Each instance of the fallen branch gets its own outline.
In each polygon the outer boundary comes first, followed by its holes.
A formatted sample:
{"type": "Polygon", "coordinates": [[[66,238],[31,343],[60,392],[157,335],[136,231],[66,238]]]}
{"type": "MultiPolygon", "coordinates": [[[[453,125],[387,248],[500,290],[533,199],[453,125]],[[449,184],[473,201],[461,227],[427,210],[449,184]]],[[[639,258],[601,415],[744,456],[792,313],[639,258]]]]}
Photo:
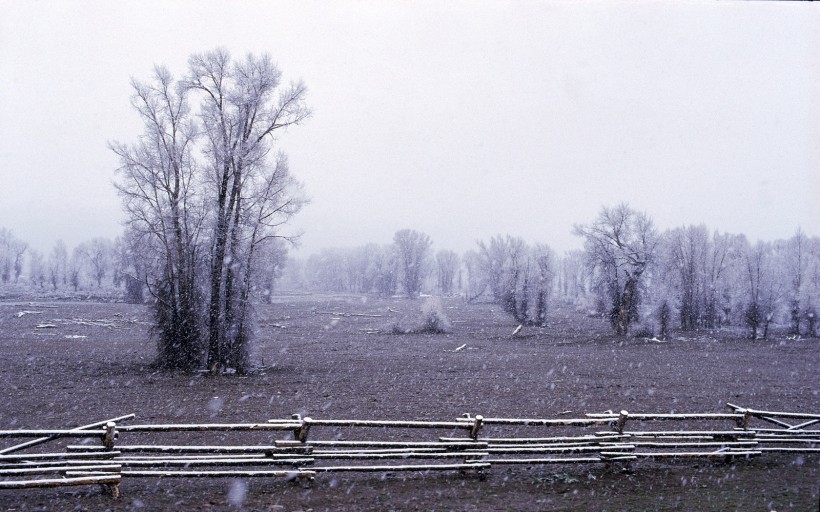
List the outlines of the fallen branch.
{"type": "Polygon", "coordinates": [[[15,314],[16,318],[20,318],[25,315],[30,314],[41,314],[44,312],[40,311],[23,310],[15,314]]]}

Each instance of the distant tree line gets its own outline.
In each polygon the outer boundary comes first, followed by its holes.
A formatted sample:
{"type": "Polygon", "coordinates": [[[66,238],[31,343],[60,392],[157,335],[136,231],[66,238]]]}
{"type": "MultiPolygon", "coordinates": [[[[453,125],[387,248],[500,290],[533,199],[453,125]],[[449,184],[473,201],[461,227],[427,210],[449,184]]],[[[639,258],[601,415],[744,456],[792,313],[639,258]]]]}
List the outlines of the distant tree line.
{"type": "Polygon", "coordinates": [[[751,338],[768,337],[772,325],[786,326],[791,335],[817,336],[817,318],[820,299],[820,237],[809,237],[799,229],[790,239],[751,243],[745,236],[711,231],[704,225],[680,227],[659,232],[649,216],[624,204],[603,208],[591,223],[577,225],[573,231],[585,242],[583,250],[571,251],[558,258],[547,244],[530,244],[516,236],[500,235],[476,242],[476,247],[461,255],[443,248],[433,253],[430,237],[412,230],[400,230],[389,244],[368,244],[361,247],[326,249],[302,261],[291,260],[283,278],[289,287],[317,291],[415,297],[422,293],[447,296],[458,295],[469,301],[491,300],[524,325],[548,326],[550,306],[556,300],[571,303],[579,310],[608,319],[616,336],[633,334],[668,337],[671,329],[690,331],[700,329],[743,328],[751,338]]]}
{"type": "Polygon", "coordinates": [[[291,281],[297,287],[313,290],[343,293],[370,293],[385,297],[401,294],[414,299],[430,288],[428,281],[434,278],[438,291],[447,296],[455,292],[460,262],[458,255],[452,251],[441,250],[434,254],[430,237],[416,230],[404,229],[396,232],[391,244],[373,244],[347,249],[326,249],[308,258],[303,265],[291,264],[291,281]]]}
{"type": "MultiPolygon", "coordinates": [[[[252,277],[246,282],[245,300],[269,301],[277,286],[293,290],[417,297],[422,294],[463,297],[467,301],[493,301],[523,325],[548,326],[550,306],[555,300],[572,304],[580,311],[607,319],[617,335],[669,336],[672,329],[683,331],[726,328],[743,329],[750,338],[767,338],[773,325],[784,327],[792,335],[817,336],[820,295],[820,237],[809,237],[799,229],[789,239],[752,243],[744,236],[709,230],[705,225],[684,226],[659,232],[648,215],[623,204],[602,209],[592,222],[575,226],[575,232],[584,242],[583,250],[570,251],[558,258],[546,244],[529,244],[519,237],[500,235],[476,242],[476,247],[461,255],[446,249],[435,250],[429,235],[410,229],[398,230],[390,243],[326,249],[303,260],[289,259],[286,241],[275,237],[257,246],[252,277]]],[[[128,302],[161,302],[149,273],[161,267],[162,253],[137,232],[128,231],[113,241],[99,237],[82,243],[71,251],[59,240],[47,255],[40,254],[6,228],[0,228],[0,285],[20,285],[22,277],[38,290],[87,290],[109,286],[119,289],[128,302]]],[[[207,268],[198,263],[198,270],[207,276],[207,268]]]]}
{"type": "Polygon", "coordinates": [[[470,300],[489,297],[500,305],[517,320],[530,325],[546,325],[550,300],[553,293],[556,266],[554,252],[545,244],[530,246],[521,238],[509,236],[495,236],[488,242],[479,241],[477,249],[468,252],[462,257],[447,248],[433,252],[433,243],[428,235],[411,229],[404,229],[396,232],[391,244],[372,244],[346,249],[326,249],[309,257],[304,263],[290,262],[286,278],[292,287],[338,293],[370,293],[380,296],[400,295],[414,299],[423,293],[451,296],[462,294],[470,300]]]}
{"type": "Polygon", "coordinates": [[[734,326],[747,328],[750,338],[766,338],[773,324],[787,325],[791,334],[817,336],[817,317],[820,298],[820,237],[809,238],[799,228],[791,238],[772,242],[750,242],[745,236],[710,231],[705,225],[681,227],[659,233],[647,215],[622,204],[603,208],[593,223],[576,226],[575,232],[584,239],[584,251],[567,255],[563,264],[565,296],[609,318],[617,335],[626,335],[635,323],[641,332],[666,337],[673,325],[684,331],[734,326]]]}
{"type": "Polygon", "coordinates": [[[4,228],[0,228],[0,276],[3,285],[15,284],[20,285],[28,284],[36,290],[51,291],[65,290],[77,292],[81,290],[120,288],[123,284],[128,264],[127,250],[120,237],[113,241],[100,237],[83,242],[70,251],[62,240],[58,240],[46,255],[30,247],[27,243],[15,237],[12,232],[4,228]],[[21,281],[21,276],[26,276],[27,283],[21,281]]]}

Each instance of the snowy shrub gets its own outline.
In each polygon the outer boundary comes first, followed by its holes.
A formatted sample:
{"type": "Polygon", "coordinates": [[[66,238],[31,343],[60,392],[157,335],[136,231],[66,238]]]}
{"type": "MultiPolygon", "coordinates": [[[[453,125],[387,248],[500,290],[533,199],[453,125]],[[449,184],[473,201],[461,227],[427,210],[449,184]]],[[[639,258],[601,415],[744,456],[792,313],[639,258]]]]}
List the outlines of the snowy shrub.
{"type": "Polygon", "coordinates": [[[451,328],[450,322],[444,313],[440,299],[434,297],[430,297],[425,300],[421,307],[421,327],[419,331],[423,333],[439,334],[449,332],[451,328]]]}
{"type": "Polygon", "coordinates": [[[394,334],[441,334],[450,332],[451,324],[444,312],[440,299],[435,297],[429,297],[423,303],[420,309],[420,313],[418,317],[414,319],[403,318],[394,323],[389,330],[394,334]]]}

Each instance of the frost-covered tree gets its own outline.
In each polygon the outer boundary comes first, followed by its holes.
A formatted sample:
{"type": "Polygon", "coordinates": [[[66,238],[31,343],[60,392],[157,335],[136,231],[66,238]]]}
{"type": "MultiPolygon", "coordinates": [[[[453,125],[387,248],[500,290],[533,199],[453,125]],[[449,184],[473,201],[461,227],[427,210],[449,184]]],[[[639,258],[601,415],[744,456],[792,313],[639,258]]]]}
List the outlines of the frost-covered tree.
{"type": "Polygon", "coordinates": [[[621,204],[615,207],[603,207],[594,222],[588,225],[576,225],[575,234],[583,237],[586,257],[589,270],[599,290],[608,298],[610,319],[617,336],[627,336],[629,324],[636,320],[640,289],[645,272],[655,260],[659,237],[650,218],[644,213],[637,212],[626,204],[621,204]]]}
{"type": "Polygon", "coordinates": [[[432,245],[432,241],[428,235],[411,229],[404,229],[395,233],[393,241],[399,263],[401,285],[407,297],[412,298],[417,298],[421,291],[421,287],[429,268],[430,249],[432,245]]]}
{"type": "Polygon", "coordinates": [[[465,294],[467,302],[471,302],[484,295],[488,285],[487,276],[484,270],[482,256],[477,250],[468,250],[462,257],[465,269],[467,273],[465,294]]]}
{"type": "Polygon", "coordinates": [[[86,263],[87,261],[83,250],[81,246],[78,246],[73,249],[71,256],[68,261],[67,269],[68,283],[75,292],[79,291],[84,276],[86,272],[86,263]]]}
{"type": "Polygon", "coordinates": [[[307,259],[305,271],[310,288],[316,290],[340,293],[350,291],[350,278],[347,267],[346,250],[335,248],[327,248],[322,250],[318,254],[313,254],[307,259]]]}
{"type": "Polygon", "coordinates": [[[478,252],[468,253],[466,258],[470,282],[482,283],[478,289],[488,288],[495,302],[518,321],[530,325],[546,325],[550,299],[556,273],[554,254],[548,246],[541,244],[531,247],[521,237],[506,236],[493,236],[489,242],[478,241],[478,252]]]}
{"type": "Polygon", "coordinates": [[[549,304],[552,292],[556,271],[556,266],[554,253],[550,247],[544,244],[539,244],[531,249],[531,257],[534,264],[532,267],[534,275],[531,279],[533,284],[530,288],[535,298],[534,302],[535,306],[534,315],[530,314],[529,317],[530,322],[543,326],[547,325],[549,304]]]}
{"type": "Polygon", "coordinates": [[[436,267],[438,287],[441,293],[447,297],[453,294],[455,278],[460,265],[460,259],[457,253],[443,248],[436,253],[436,267]]]}
{"type": "Polygon", "coordinates": [[[130,245],[151,248],[143,264],[146,269],[147,286],[154,299],[154,314],[157,323],[159,362],[168,368],[191,369],[199,366],[203,357],[201,315],[202,307],[198,276],[203,257],[200,244],[205,214],[202,196],[203,178],[195,159],[195,141],[199,134],[188,101],[188,91],[177,83],[166,68],[156,67],[150,82],[132,81],[132,104],[144,125],[144,131],[137,142],[131,145],[112,143],[111,147],[120,160],[120,178],[117,185],[126,214],[126,227],[131,236],[130,245]]]}
{"type": "Polygon", "coordinates": [[[102,286],[103,279],[107,276],[111,269],[112,265],[114,247],[112,242],[105,238],[98,237],[86,242],[77,247],[84,261],[85,265],[89,273],[91,278],[95,281],[98,288],[102,286]]]}
{"type": "Polygon", "coordinates": [[[48,280],[52,287],[56,291],[60,285],[67,285],[68,281],[67,275],[68,259],[68,252],[65,243],[61,240],[57,240],[50,253],[47,265],[48,276],[48,280]]]}
{"type": "Polygon", "coordinates": [[[498,235],[491,238],[488,244],[478,240],[478,257],[475,274],[483,276],[483,281],[490,292],[494,301],[500,304],[504,301],[505,295],[509,289],[508,279],[506,275],[509,271],[509,260],[513,238],[508,235],[506,237],[498,235]]]}
{"type": "Polygon", "coordinates": [[[283,86],[280,72],[269,57],[249,55],[242,59],[233,59],[227,51],[220,49],[190,56],[187,77],[176,81],[166,69],[157,66],[150,82],[133,81],[133,105],[143,121],[145,132],[134,145],[111,144],[121,163],[120,188],[130,228],[143,246],[155,248],[157,257],[146,266],[150,292],[154,295],[160,335],[160,360],[173,368],[195,368],[204,363],[214,372],[229,367],[242,371],[247,368],[251,329],[250,300],[260,252],[273,238],[287,239],[280,228],[306,203],[299,183],[291,176],[286,156],[275,150],[275,136],[287,127],[300,123],[310,114],[304,104],[305,86],[300,83],[283,86]]]}
{"type": "Polygon", "coordinates": [[[777,257],[772,244],[761,241],[754,245],[746,243],[742,246],[743,273],[746,279],[747,302],[744,311],[744,319],[750,330],[750,338],[755,339],[761,334],[763,338],[767,338],[770,325],[775,316],[782,295],[783,285],[782,279],[777,278],[776,265],[777,257]],[[762,333],[758,333],[761,328],[762,333]]]}
{"type": "Polygon", "coordinates": [[[567,252],[560,259],[557,265],[557,272],[556,279],[558,283],[557,288],[561,296],[566,300],[574,303],[577,305],[582,305],[587,297],[588,286],[584,264],[584,255],[583,251],[576,250],[567,252]]]}
{"type": "Polygon", "coordinates": [[[791,334],[800,334],[805,306],[810,300],[807,296],[807,276],[812,260],[809,248],[809,241],[803,231],[798,229],[794,236],[782,244],[783,260],[787,289],[790,329],[791,334]]]}
{"type": "Polygon", "coordinates": [[[807,240],[809,262],[807,266],[806,273],[802,288],[804,293],[803,306],[803,317],[806,323],[805,332],[810,336],[817,337],[817,324],[820,302],[820,237],[814,237],[807,240]]]}
{"type": "Polygon", "coordinates": [[[281,73],[269,56],[248,56],[236,61],[223,49],[192,56],[189,61],[190,72],[183,85],[201,97],[200,117],[205,135],[204,153],[211,176],[209,215],[212,222],[208,277],[208,367],[214,369],[226,366],[241,367],[245,365],[249,332],[247,295],[253,270],[253,255],[257,247],[270,237],[282,236],[279,228],[301,209],[305,202],[300,186],[290,174],[287,159],[280,153],[272,154],[276,134],[306,119],[310,113],[305,104],[306,86],[301,82],[282,87],[281,73]]]}
{"type": "Polygon", "coordinates": [[[130,304],[143,304],[145,300],[145,290],[149,283],[148,274],[148,267],[157,269],[159,259],[150,246],[140,243],[142,237],[140,233],[131,229],[127,229],[122,235],[116,238],[113,245],[112,264],[112,281],[115,287],[124,286],[124,301],[130,304]]]}
{"type": "Polygon", "coordinates": [[[28,247],[27,243],[19,239],[9,230],[5,228],[0,228],[0,282],[7,284],[11,281],[18,282],[24,266],[24,257],[28,247]]]}
{"type": "Polygon", "coordinates": [[[663,236],[667,264],[671,270],[668,274],[676,284],[679,308],[680,326],[682,330],[693,330],[702,324],[705,302],[705,283],[704,272],[709,251],[709,232],[705,225],[698,225],[674,229],[663,236]]]}
{"type": "Polygon", "coordinates": [[[378,296],[385,297],[389,297],[397,294],[400,271],[398,254],[395,245],[383,245],[372,250],[369,257],[368,272],[369,279],[373,282],[374,289],[378,296]]]}
{"type": "Polygon", "coordinates": [[[31,250],[29,257],[29,279],[32,284],[42,289],[44,287],[47,277],[47,273],[46,264],[43,255],[39,251],[31,250]]]}

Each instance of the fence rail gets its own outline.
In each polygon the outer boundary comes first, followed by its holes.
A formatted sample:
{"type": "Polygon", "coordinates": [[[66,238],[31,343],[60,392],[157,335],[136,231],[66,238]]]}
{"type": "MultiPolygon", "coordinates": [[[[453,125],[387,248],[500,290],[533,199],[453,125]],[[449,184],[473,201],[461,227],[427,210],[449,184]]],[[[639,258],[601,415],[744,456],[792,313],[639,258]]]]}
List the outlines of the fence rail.
{"type": "Polygon", "coordinates": [[[0,439],[34,438],[0,450],[0,489],[20,489],[69,485],[100,485],[116,497],[123,478],[278,478],[310,482],[317,473],[350,472],[411,472],[452,471],[482,473],[494,466],[509,465],[590,464],[619,465],[642,459],[729,459],[757,457],[774,453],[820,454],[820,431],[803,428],[820,422],[820,414],[756,410],[728,404],[731,413],[630,413],[626,411],[587,414],[582,418],[507,418],[465,414],[454,421],[319,419],[294,415],[289,419],[277,419],[256,423],[226,423],[125,425],[119,423],[136,417],[132,414],[75,428],[0,430],[0,439]],[[194,433],[219,433],[220,441],[229,436],[243,436],[244,444],[194,444],[178,441],[194,433]],[[34,446],[78,438],[99,443],[65,445],[64,451],[30,452],[34,446]],[[167,434],[175,435],[174,444],[128,444],[130,436],[157,438],[167,434]],[[634,429],[648,422],[675,425],[675,429],[634,429]],[[450,434],[419,438],[419,430],[447,430],[450,434]],[[265,436],[264,442],[248,445],[246,437],[265,436]],[[285,432],[291,438],[271,440],[270,436],[285,432]],[[607,424],[612,430],[588,431],[607,424]],[[330,431],[330,439],[315,435],[330,431]],[[357,439],[343,439],[348,431],[357,439]],[[698,429],[686,428],[698,421],[698,429]],[[735,423],[730,429],[720,422],[735,423]]]}

